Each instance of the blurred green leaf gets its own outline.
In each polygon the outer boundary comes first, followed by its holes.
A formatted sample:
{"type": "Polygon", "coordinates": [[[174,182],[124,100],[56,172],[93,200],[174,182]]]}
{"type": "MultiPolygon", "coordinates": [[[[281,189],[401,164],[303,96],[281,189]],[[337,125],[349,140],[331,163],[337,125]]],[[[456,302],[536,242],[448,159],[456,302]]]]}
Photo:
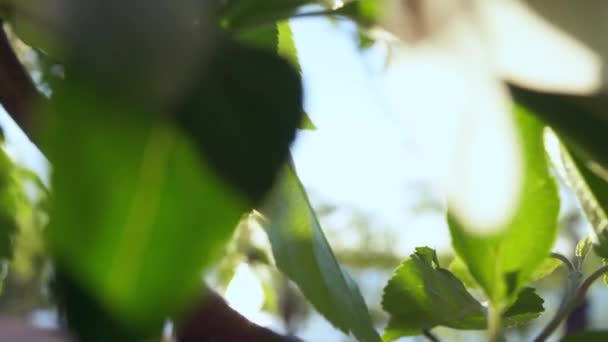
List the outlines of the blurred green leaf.
{"type": "Polygon", "coordinates": [[[178,313],[186,307],[190,298],[199,292],[201,287],[200,272],[216,255],[220,246],[228,240],[245,207],[245,203],[205,161],[192,143],[175,126],[158,115],[147,113],[123,103],[96,96],[87,85],[71,81],[54,90],[46,137],[50,159],[53,165],[53,206],[48,235],[48,244],[60,268],[64,269],[82,288],[91,293],[119,320],[140,329],[161,324],[167,315],[178,313]]]}
{"type": "MultiPolygon", "coordinates": [[[[281,21],[273,25],[268,25],[262,26],[249,30],[238,35],[238,39],[253,46],[266,49],[271,51],[275,51],[284,58],[301,74],[301,67],[299,62],[297,50],[290,25],[288,21],[281,21]]],[[[317,129],[307,114],[303,112],[303,120],[299,128],[302,129],[312,130],[317,129]]]]}
{"type": "Polygon", "coordinates": [[[561,342],[603,342],[608,340],[608,331],[589,331],[567,336],[561,339],[561,342]]]}
{"type": "Polygon", "coordinates": [[[535,272],[547,257],[553,245],[557,232],[557,220],[559,208],[559,198],[554,180],[549,172],[543,142],[543,124],[520,105],[514,109],[514,119],[522,146],[522,160],[524,175],[520,200],[513,219],[499,233],[483,236],[477,235],[461,225],[452,214],[448,215],[450,229],[455,250],[465,263],[474,278],[494,305],[503,308],[513,301],[516,295],[532,278],[535,272]]]}
{"type": "Polygon", "coordinates": [[[380,339],[372,325],[366,305],[356,284],[337,261],[324,235],[303,187],[298,178],[292,165],[285,167],[273,191],[260,211],[266,218],[263,223],[268,233],[277,265],[280,270],[298,285],[303,294],[322,315],[335,326],[345,332],[351,332],[359,341],[379,341],[380,339]]]}
{"type": "Polygon", "coordinates": [[[252,205],[261,201],[272,186],[279,171],[286,161],[289,151],[289,146],[295,137],[297,128],[302,121],[302,89],[300,77],[289,63],[272,51],[251,47],[236,43],[229,39],[224,39],[217,44],[217,48],[206,68],[206,72],[178,108],[175,116],[181,126],[194,141],[202,154],[206,156],[208,163],[250,200],[252,205]]]}
{"type": "MultiPolygon", "coordinates": [[[[244,32],[238,36],[239,40],[247,44],[272,51],[276,51],[280,56],[284,58],[301,74],[301,67],[298,59],[298,55],[294,40],[292,31],[288,21],[282,21],[274,25],[261,26],[255,29],[244,32]]],[[[306,113],[302,113],[302,122],[299,127],[301,129],[312,130],[317,129],[306,113]]]]}
{"type": "MultiPolygon", "coordinates": [[[[474,330],[481,330],[486,329],[486,309],[466,291],[464,284],[449,271],[440,267],[435,260],[435,251],[427,247],[421,247],[407,260],[401,264],[385,288],[382,303],[384,309],[391,315],[388,326],[385,331],[384,340],[391,341],[404,336],[420,335],[424,330],[439,326],[444,326],[457,329],[474,330]]],[[[525,323],[539,316],[543,311],[543,300],[535,294],[534,289],[525,287],[518,295],[515,302],[503,315],[505,326],[512,326],[525,323]]]]}
{"type": "Polygon", "coordinates": [[[13,243],[15,236],[19,229],[18,216],[23,206],[31,206],[26,199],[23,178],[20,174],[20,168],[16,167],[12,159],[9,157],[4,149],[4,139],[0,140],[0,259],[10,259],[13,254],[13,243]]]}
{"type": "Polygon", "coordinates": [[[608,258],[608,218],[607,214],[608,204],[608,182],[589,169],[588,165],[575,151],[562,145],[561,151],[563,163],[569,183],[577,197],[579,202],[597,237],[597,243],[595,246],[595,250],[598,255],[603,258],[608,258]]]}

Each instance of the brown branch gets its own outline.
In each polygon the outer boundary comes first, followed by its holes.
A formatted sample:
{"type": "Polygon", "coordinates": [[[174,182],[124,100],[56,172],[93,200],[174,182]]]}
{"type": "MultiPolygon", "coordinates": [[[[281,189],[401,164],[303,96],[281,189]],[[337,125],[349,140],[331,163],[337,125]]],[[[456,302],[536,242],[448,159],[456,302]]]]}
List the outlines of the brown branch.
{"type": "Polygon", "coordinates": [[[42,103],[45,99],[37,89],[29,74],[17,57],[0,20],[0,102],[8,113],[23,131],[27,134],[30,139],[34,140],[32,132],[32,123],[31,112],[37,104],[42,103]]]}
{"type": "Polygon", "coordinates": [[[211,342],[215,341],[234,342],[254,341],[275,342],[302,342],[298,338],[291,336],[286,336],[276,333],[269,329],[259,326],[248,320],[230,307],[219,294],[209,290],[206,296],[193,311],[188,320],[177,329],[177,340],[180,342],[211,342]]]}

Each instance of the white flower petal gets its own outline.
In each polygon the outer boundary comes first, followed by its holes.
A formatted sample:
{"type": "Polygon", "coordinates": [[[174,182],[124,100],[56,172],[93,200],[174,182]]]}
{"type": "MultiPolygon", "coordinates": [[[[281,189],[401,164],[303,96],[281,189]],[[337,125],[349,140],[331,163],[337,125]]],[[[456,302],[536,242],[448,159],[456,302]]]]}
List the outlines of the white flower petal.
{"type": "MultiPolygon", "coordinates": [[[[587,1],[581,2],[546,0],[528,1],[541,9],[540,16],[523,3],[516,0],[478,0],[479,8],[479,16],[489,45],[492,50],[498,73],[504,78],[524,86],[544,91],[580,94],[588,94],[598,91],[602,84],[602,62],[600,55],[576,38],[593,36],[595,39],[585,39],[584,42],[598,42],[601,37],[601,44],[593,44],[597,46],[603,45],[604,52],[608,52],[608,40],[596,33],[597,26],[585,22],[593,9],[581,10],[588,3],[598,4],[598,1],[587,1]],[[575,38],[565,31],[578,33],[575,38]],[[551,14],[547,20],[543,19],[546,14],[551,14]],[[559,22],[553,20],[559,17],[559,22]]],[[[600,14],[608,13],[608,1],[604,1],[603,11],[598,8],[600,14]]],[[[605,26],[605,20],[601,20],[596,23],[605,26]]]]}

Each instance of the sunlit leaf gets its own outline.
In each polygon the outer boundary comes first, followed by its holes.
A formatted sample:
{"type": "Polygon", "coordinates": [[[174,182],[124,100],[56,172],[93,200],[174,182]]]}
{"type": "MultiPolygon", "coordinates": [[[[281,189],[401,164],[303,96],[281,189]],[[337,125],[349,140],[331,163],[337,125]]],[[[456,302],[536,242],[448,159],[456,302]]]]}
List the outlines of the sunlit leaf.
{"type": "MultiPolygon", "coordinates": [[[[384,340],[391,341],[403,336],[419,335],[424,330],[439,326],[444,326],[457,329],[474,330],[482,330],[486,328],[486,309],[466,291],[464,284],[449,271],[437,264],[435,251],[427,247],[416,248],[415,253],[407,260],[401,264],[385,288],[382,304],[384,309],[391,315],[388,326],[385,331],[384,340]]],[[[508,326],[523,324],[539,316],[543,311],[543,300],[535,294],[533,288],[524,288],[519,294],[514,304],[503,314],[504,324],[508,326]]]]}
{"type": "Polygon", "coordinates": [[[336,327],[345,332],[351,332],[359,341],[379,341],[380,339],[372,325],[366,305],[356,284],[337,261],[324,235],[302,185],[292,165],[285,167],[277,184],[261,211],[266,218],[263,223],[268,233],[277,265],[284,274],[297,284],[304,295],[321,314],[336,327]]]}
{"type": "MultiPolygon", "coordinates": [[[[467,288],[479,288],[479,285],[475,281],[475,280],[468,270],[465,264],[460,257],[455,257],[452,261],[449,266],[449,270],[463,282],[467,288]]],[[[532,282],[540,280],[552,274],[562,263],[561,261],[554,258],[548,257],[535,271],[529,280],[532,282]]]]}
{"type": "MultiPolygon", "coordinates": [[[[271,51],[275,51],[284,58],[301,74],[301,69],[291,27],[287,21],[282,21],[272,25],[261,26],[255,29],[244,32],[238,36],[239,40],[256,47],[263,48],[271,51]]],[[[312,130],[316,129],[315,125],[307,114],[303,112],[302,117],[302,121],[299,127],[301,129],[312,130]]]]}
{"type": "MultiPolygon", "coordinates": [[[[527,112],[525,108],[517,106],[514,111],[514,117],[518,134],[520,138],[524,171],[524,180],[521,193],[514,216],[506,226],[497,233],[490,235],[480,236],[473,233],[453,216],[449,215],[450,229],[455,250],[465,263],[473,277],[485,292],[491,302],[503,308],[515,299],[515,295],[531,280],[535,272],[548,256],[556,237],[559,200],[555,183],[548,170],[542,135],[543,127],[541,123],[527,112]]],[[[496,182],[503,182],[503,179],[496,179],[496,182]]]]}

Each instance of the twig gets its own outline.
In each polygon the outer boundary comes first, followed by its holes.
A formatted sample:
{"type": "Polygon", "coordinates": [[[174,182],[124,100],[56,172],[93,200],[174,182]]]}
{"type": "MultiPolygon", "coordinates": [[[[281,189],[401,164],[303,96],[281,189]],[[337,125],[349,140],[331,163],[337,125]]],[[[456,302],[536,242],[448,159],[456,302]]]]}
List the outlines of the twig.
{"type": "Polygon", "coordinates": [[[209,289],[205,297],[193,311],[189,318],[177,328],[177,340],[180,342],[204,342],[223,341],[228,342],[251,341],[282,342],[303,342],[297,338],[292,336],[286,336],[276,333],[269,329],[259,326],[248,320],[228,305],[220,295],[210,290],[209,289]]]}
{"type": "Polygon", "coordinates": [[[564,265],[568,267],[569,272],[573,272],[577,270],[576,269],[573,263],[565,256],[559,253],[552,252],[550,255],[551,258],[557,259],[563,262],[565,264],[564,265]]]}
{"type": "Polygon", "coordinates": [[[434,342],[441,342],[441,340],[429,330],[428,329],[424,329],[423,332],[423,334],[429,341],[434,342]]]}
{"type": "Polygon", "coordinates": [[[569,276],[569,284],[567,292],[558,311],[554,317],[550,322],[533,341],[538,342],[543,342],[554,332],[561,323],[584,299],[590,287],[594,282],[608,271],[608,265],[604,265],[596,270],[581,282],[580,279],[580,273],[577,271],[569,276]]]}
{"type": "Polygon", "coordinates": [[[32,140],[36,143],[32,128],[32,121],[31,114],[32,110],[37,104],[42,103],[45,99],[37,89],[27,71],[20,62],[15,53],[11,45],[5,30],[1,27],[4,23],[0,20],[0,102],[11,117],[17,124],[28,136],[32,140]]]}

